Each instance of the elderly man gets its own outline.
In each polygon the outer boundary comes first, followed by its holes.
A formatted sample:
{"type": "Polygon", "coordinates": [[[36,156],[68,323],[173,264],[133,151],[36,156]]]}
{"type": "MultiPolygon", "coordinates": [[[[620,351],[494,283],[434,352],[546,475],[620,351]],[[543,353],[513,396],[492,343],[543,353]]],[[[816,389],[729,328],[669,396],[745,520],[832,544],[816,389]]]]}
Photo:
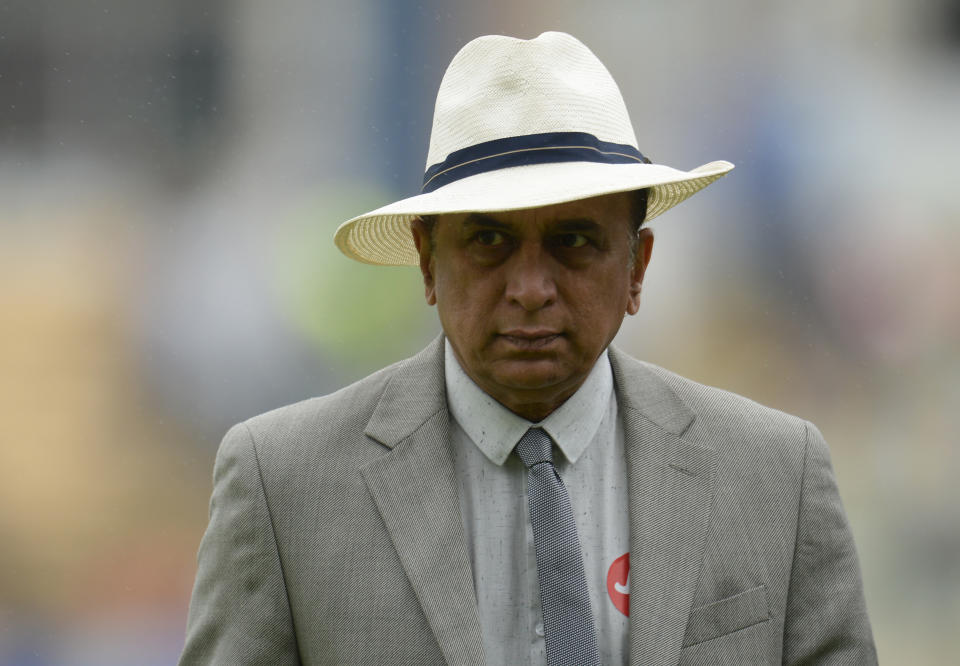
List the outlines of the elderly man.
{"type": "Polygon", "coordinates": [[[727,173],[733,165],[718,161],[687,172],[651,163],[640,153],[617,86],[594,54],[568,34],[547,33],[528,41],[496,36],[474,39],[455,57],[440,84],[423,192],[344,223],[334,239],[347,256],[369,263],[419,265],[428,303],[437,305],[444,335],[422,352],[335,393],[258,416],[230,429],[217,456],[209,527],[202,543],[182,663],[429,664],[870,664],[876,661],[855,552],[824,442],[814,425],[630,358],[610,345],[626,313],[636,313],[654,236],[643,224],[727,173]]]}

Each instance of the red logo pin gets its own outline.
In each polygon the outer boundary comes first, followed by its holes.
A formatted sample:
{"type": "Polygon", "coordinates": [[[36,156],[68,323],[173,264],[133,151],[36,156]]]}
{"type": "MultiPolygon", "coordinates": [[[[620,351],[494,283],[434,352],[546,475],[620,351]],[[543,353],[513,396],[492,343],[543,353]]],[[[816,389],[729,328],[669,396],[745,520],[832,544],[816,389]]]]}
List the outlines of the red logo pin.
{"type": "Polygon", "coordinates": [[[609,568],[606,581],[608,593],[612,602],[617,609],[625,615],[629,617],[629,552],[614,560],[609,568]]]}

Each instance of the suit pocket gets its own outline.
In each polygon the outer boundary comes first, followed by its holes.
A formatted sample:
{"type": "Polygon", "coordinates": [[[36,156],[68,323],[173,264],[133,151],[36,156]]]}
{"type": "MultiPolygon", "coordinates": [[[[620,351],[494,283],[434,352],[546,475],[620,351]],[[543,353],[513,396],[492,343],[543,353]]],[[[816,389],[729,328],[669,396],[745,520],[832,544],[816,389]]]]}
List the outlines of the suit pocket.
{"type": "Polygon", "coordinates": [[[684,647],[695,645],[751,626],[766,621],[770,618],[766,586],[760,586],[694,609],[690,614],[683,642],[684,647]]]}

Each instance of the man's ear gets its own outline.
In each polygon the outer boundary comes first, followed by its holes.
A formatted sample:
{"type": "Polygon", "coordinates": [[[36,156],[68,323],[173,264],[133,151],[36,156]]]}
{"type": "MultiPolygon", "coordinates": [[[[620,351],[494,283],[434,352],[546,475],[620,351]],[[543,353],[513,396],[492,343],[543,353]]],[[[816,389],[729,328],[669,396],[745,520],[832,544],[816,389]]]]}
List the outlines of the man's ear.
{"type": "Polygon", "coordinates": [[[637,251],[631,271],[627,306],[626,311],[629,315],[634,315],[639,311],[641,289],[644,276],[651,259],[654,241],[653,230],[647,227],[642,227],[638,232],[637,251]]]}
{"type": "Polygon", "coordinates": [[[430,230],[419,216],[412,220],[410,225],[414,243],[419,256],[419,264],[424,282],[426,303],[431,306],[436,304],[435,283],[433,273],[433,251],[430,230]]]}

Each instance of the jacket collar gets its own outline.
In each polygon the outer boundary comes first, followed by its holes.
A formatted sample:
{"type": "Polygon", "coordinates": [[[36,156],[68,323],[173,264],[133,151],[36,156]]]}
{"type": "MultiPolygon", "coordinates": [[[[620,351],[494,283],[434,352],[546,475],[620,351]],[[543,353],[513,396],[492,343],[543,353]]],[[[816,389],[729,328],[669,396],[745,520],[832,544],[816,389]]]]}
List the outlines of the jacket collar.
{"type": "Polygon", "coordinates": [[[652,365],[636,360],[612,345],[609,350],[620,407],[635,410],[653,424],[674,435],[682,435],[694,420],[694,413],[669,385],[664,378],[664,372],[652,365]]]}
{"type": "MultiPolygon", "coordinates": [[[[380,400],[367,425],[365,433],[391,449],[439,411],[447,409],[444,373],[444,335],[436,337],[423,351],[401,363],[385,388],[380,400]]],[[[620,405],[640,412],[647,420],[673,435],[681,435],[693,421],[695,415],[664,379],[660,370],[649,364],[638,361],[611,345],[609,354],[620,405]]]]}
{"type": "Polygon", "coordinates": [[[444,348],[442,335],[436,338],[423,350],[414,356],[400,363],[387,383],[379,401],[365,429],[365,434],[391,449],[422,426],[427,421],[441,411],[446,412],[446,397],[443,366],[444,348]]]}

